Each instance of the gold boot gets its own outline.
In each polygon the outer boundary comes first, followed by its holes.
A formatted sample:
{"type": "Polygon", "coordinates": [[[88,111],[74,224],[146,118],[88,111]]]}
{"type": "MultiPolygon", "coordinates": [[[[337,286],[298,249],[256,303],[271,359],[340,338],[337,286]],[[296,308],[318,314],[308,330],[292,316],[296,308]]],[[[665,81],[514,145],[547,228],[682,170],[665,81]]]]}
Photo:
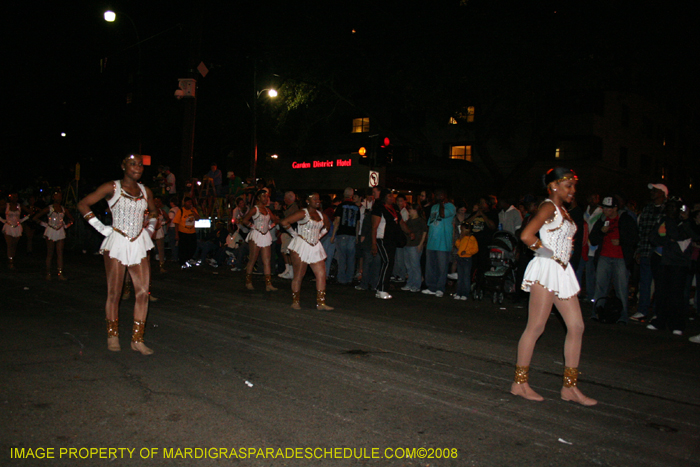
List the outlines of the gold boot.
{"type": "Polygon", "coordinates": [[[327,311],[332,310],[335,308],[326,305],[326,291],[324,290],[317,290],[317,310],[327,311]]]}
{"type": "Polygon", "coordinates": [[[291,307],[294,309],[301,309],[300,302],[300,292],[292,292],[292,303],[291,307]]]}
{"type": "Polygon", "coordinates": [[[143,341],[143,336],[145,328],[145,321],[137,321],[135,320],[133,325],[131,345],[132,350],[138,351],[145,355],[150,355],[154,353],[154,351],[146,346],[143,341]]]}
{"type": "Polygon", "coordinates": [[[64,277],[62,268],[59,268],[58,270],[58,274],[57,276],[59,281],[65,281],[67,280],[65,276],[64,277]]]}
{"type": "Polygon", "coordinates": [[[51,281],[52,280],[52,276],[50,270],[47,269],[46,275],[45,277],[47,281],[51,281]]]}
{"type": "Polygon", "coordinates": [[[119,328],[118,319],[112,320],[106,319],[107,324],[108,342],[108,350],[117,352],[121,350],[119,340],[119,335],[118,328],[119,328]]]}
{"type": "Polygon", "coordinates": [[[271,275],[265,275],[266,292],[267,291],[274,291],[279,290],[273,286],[272,287],[271,279],[271,275]]]}
{"type": "Polygon", "coordinates": [[[576,402],[585,406],[592,406],[597,404],[597,401],[583,395],[577,387],[577,383],[579,372],[577,368],[565,367],[563,378],[563,386],[561,392],[561,396],[562,400],[576,402]]]}
{"type": "Polygon", "coordinates": [[[522,397],[528,400],[537,401],[542,401],[545,399],[529,387],[528,379],[529,381],[529,366],[518,366],[516,365],[514,381],[511,387],[511,394],[522,397]]]}
{"type": "Polygon", "coordinates": [[[160,266],[160,271],[161,273],[165,273],[166,271],[164,267],[165,263],[166,262],[162,260],[159,262],[160,266]]]}
{"type": "Polygon", "coordinates": [[[245,288],[249,290],[254,290],[253,284],[252,281],[252,274],[246,274],[245,279],[245,288]]]}
{"type": "Polygon", "coordinates": [[[14,269],[14,262],[13,257],[9,257],[8,260],[9,258],[8,268],[10,269],[14,269]]]}

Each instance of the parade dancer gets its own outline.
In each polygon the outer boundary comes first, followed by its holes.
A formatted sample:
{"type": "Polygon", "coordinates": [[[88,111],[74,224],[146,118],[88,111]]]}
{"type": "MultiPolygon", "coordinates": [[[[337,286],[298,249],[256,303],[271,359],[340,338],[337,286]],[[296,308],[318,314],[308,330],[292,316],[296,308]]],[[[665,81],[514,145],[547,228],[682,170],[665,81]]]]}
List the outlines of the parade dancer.
{"type": "Polygon", "coordinates": [[[293,270],[293,278],[291,286],[292,292],[292,308],[300,310],[300,293],[301,283],[309,264],[316,278],[317,298],[317,310],[333,310],[333,308],[327,305],[325,299],[326,275],[325,260],[327,256],[320,241],[321,237],[329,230],[330,221],[320,210],[321,202],[318,193],[312,193],[306,200],[307,207],[295,213],[281,221],[280,225],[289,231],[293,238],[290,243],[288,248],[291,253],[291,258],[293,270]],[[297,222],[297,232],[292,231],[290,226],[297,222]]]}
{"type": "Polygon", "coordinates": [[[17,193],[10,193],[6,205],[5,218],[0,217],[0,222],[4,224],[2,231],[5,237],[7,248],[8,265],[9,269],[14,269],[14,260],[16,253],[18,242],[22,235],[23,229],[21,224],[30,218],[29,214],[20,219],[21,214],[23,209],[18,202],[18,197],[17,193]]]}
{"type": "Polygon", "coordinates": [[[267,206],[269,202],[267,190],[258,190],[255,195],[255,204],[241,220],[241,224],[249,227],[250,231],[247,236],[246,241],[248,242],[250,250],[248,262],[246,270],[246,280],[245,287],[249,290],[253,290],[252,277],[253,270],[259,254],[262,257],[266,287],[266,291],[275,291],[278,289],[273,287],[271,281],[271,251],[272,237],[270,231],[278,221],[278,219],[267,206]]]}
{"type": "Polygon", "coordinates": [[[86,220],[99,232],[106,237],[102,243],[100,250],[104,257],[108,289],[108,294],[105,308],[106,312],[108,339],[108,349],[112,351],[120,351],[118,335],[118,310],[124,276],[127,270],[132,279],[135,292],[134,318],[131,343],[131,349],[148,356],[154,352],[144,344],[143,337],[148,309],[150,274],[148,251],[154,247],[151,237],[157,222],[157,212],[150,189],[139,183],[143,172],[143,163],[141,155],[129,155],[122,161],[123,179],[105,183],[78,203],[78,209],[86,220]],[[113,226],[106,226],[91,212],[90,207],[102,199],[106,199],[112,212],[113,226]],[[144,228],[144,216],[146,209],[149,213],[148,226],[144,228]]]}
{"type": "Polygon", "coordinates": [[[597,401],[583,395],[577,386],[578,370],[584,325],[577,295],[580,289],[573,269],[569,262],[573,246],[572,240],[576,231],[576,226],[563,205],[573,200],[578,179],[574,172],[568,169],[557,167],[548,171],[543,178],[550,197],[541,204],[537,213],[521,233],[521,240],[535,252],[535,256],[528,265],[524,275],[522,289],[530,293],[528,320],[525,330],[519,342],[515,376],[510,393],[530,400],[542,402],[543,398],[528,385],[529,367],[536,342],[544,330],[554,304],[564,320],[567,330],[564,348],[565,365],[561,398],[566,401],[573,401],[586,406],[596,405],[597,401]]]}
{"type": "Polygon", "coordinates": [[[70,227],[75,222],[70,212],[61,205],[62,199],[62,192],[55,192],[53,195],[53,204],[45,208],[36,214],[32,219],[35,223],[43,216],[47,215],[47,222],[41,221],[39,224],[45,228],[44,236],[46,240],[47,247],[46,270],[46,280],[51,281],[51,267],[54,251],[56,251],[57,261],[58,280],[65,281],[66,279],[63,273],[64,262],[63,257],[64,245],[66,236],[65,229],[70,227]],[[68,218],[68,223],[65,223],[64,218],[68,218]]]}

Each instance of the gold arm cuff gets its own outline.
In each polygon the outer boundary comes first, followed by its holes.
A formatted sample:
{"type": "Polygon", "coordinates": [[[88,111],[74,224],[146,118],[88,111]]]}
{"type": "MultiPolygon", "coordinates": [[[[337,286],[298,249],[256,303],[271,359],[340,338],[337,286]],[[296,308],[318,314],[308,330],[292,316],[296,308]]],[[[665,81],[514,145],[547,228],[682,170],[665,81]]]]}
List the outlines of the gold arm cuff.
{"type": "Polygon", "coordinates": [[[97,216],[91,211],[90,211],[83,216],[85,220],[89,220],[97,216]]]}
{"type": "Polygon", "coordinates": [[[536,242],[529,246],[528,248],[532,250],[533,251],[537,251],[541,246],[542,248],[542,243],[540,239],[537,239],[536,242]]]}

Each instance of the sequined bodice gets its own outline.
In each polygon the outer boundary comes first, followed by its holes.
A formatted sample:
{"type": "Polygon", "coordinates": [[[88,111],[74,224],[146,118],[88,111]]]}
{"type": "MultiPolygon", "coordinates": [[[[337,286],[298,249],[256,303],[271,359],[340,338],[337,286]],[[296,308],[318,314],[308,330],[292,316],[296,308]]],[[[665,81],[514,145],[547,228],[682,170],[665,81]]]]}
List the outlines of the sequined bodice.
{"type": "Polygon", "coordinates": [[[6,206],[5,217],[6,223],[12,226],[18,226],[20,223],[20,212],[19,210],[15,211],[10,209],[9,204],[6,206]]]}
{"type": "Polygon", "coordinates": [[[301,237],[308,243],[315,246],[320,240],[322,230],[324,226],[323,220],[317,221],[311,218],[308,209],[304,209],[305,215],[303,219],[297,223],[297,234],[301,237]]]}
{"type": "Polygon", "coordinates": [[[148,206],[144,185],[138,184],[140,195],[136,197],[130,195],[123,190],[119,181],[115,181],[115,186],[114,195],[109,201],[109,205],[112,212],[113,224],[113,228],[117,229],[130,238],[134,238],[138,236],[143,228],[144,220],[144,214],[148,206]]]}
{"type": "Polygon", "coordinates": [[[259,208],[256,208],[256,214],[252,218],[253,224],[253,228],[263,234],[265,234],[269,231],[270,227],[270,217],[269,210],[267,214],[262,214],[259,208]]]}
{"type": "Polygon", "coordinates": [[[548,198],[545,202],[550,202],[555,205],[555,210],[553,219],[545,223],[540,229],[539,234],[543,245],[553,251],[553,259],[564,267],[568,264],[573,250],[573,238],[577,228],[567,215],[565,218],[560,209],[548,198]]]}
{"type": "Polygon", "coordinates": [[[59,230],[64,225],[63,221],[64,217],[64,212],[59,212],[61,213],[55,211],[53,205],[49,207],[48,221],[48,225],[55,230],[59,230]]]}

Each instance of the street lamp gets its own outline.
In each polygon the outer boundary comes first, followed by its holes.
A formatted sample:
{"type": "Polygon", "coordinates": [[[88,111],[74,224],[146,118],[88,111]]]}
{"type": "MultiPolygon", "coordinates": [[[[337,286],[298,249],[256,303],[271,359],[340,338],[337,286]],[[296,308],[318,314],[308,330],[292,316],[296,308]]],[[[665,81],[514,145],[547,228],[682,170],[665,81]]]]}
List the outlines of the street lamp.
{"type": "MultiPolygon", "coordinates": [[[[251,159],[251,176],[254,186],[257,182],[256,177],[256,173],[258,157],[257,128],[257,101],[263,92],[267,91],[268,97],[273,98],[277,96],[277,90],[270,88],[257,91],[255,86],[254,88],[255,95],[253,101],[252,113],[253,115],[253,149],[251,159]]],[[[255,75],[254,73],[254,85],[256,84],[255,75]]]]}

